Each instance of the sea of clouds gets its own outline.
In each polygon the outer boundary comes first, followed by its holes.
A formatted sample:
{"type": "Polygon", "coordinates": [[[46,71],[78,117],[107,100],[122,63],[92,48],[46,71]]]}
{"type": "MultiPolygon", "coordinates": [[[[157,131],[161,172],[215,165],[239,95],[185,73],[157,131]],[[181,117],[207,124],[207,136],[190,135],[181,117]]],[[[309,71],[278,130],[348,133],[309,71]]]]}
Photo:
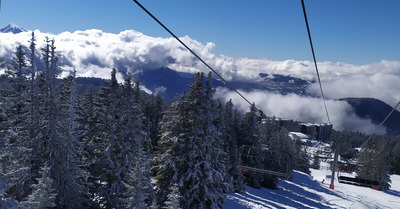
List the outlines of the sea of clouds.
{"type": "MultiPolygon", "coordinates": [[[[55,34],[42,33],[38,30],[34,31],[37,39],[37,49],[43,47],[45,36],[54,39],[60,59],[60,67],[63,71],[61,76],[66,76],[75,69],[79,77],[92,77],[109,78],[112,67],[118,68],[118,79],[122,82],[123,75],[128,72],[139,73],[144,70],[156,69],[165,66],[177,71],[195,73],[199,71],[208,72],[206,67],[173,38],[150,37],[133,30],[122,31],[118,34],[108,33],[99,30],[93,29],[84,31],[66,32],[55,34]]],[[[383,129],[374,125],[368,120],[358,118],[348,104],[337,99],[348,97],[368,97],[380,99],[393,107],[400,99],[400,61],[393,61],[383,60],[379,62],[363,65],[357,65],[338,62],[319,62],[318,66],[330,116],[335,129],[346,129],[357,130],[369,133],[373,132],[384,133],[383,129]]],[[[203,44],[187,36],[180,38],[184,42],[227,81],[235,80],[258,81],[260,73],[288,75],[312,81],[316,81],[316,73],[313,62],[301,60],[293,60],[275,61],[266,59],[234,58],[224,55],[216,55],[211,52],[216,44],[210,42],[203,44]]],[[[319,83],[313,82],[306,92],[312,96],[301,96],[292,94],[284,95],[264,91],[242,92],[249,100],[253,102],[268,115],[309,122],[328,122],[320,95],[319,83]]],[[[21,44],[28,47],[32,32],[24,32],[19,34],[5,33],[0,33],[0,57],[10,60],[17,46],[21,44]]],[[[237,107],[244,111],[248,111],[248,104],[235,93],[219,87],[216,95],[225,100],[232,99],[237,107]]]]}

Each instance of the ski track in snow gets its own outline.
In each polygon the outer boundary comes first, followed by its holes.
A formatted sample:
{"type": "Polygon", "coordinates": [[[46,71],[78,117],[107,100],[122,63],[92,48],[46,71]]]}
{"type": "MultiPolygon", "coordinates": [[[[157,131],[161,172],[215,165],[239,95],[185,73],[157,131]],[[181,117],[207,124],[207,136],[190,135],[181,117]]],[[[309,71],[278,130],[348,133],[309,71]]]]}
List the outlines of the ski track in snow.
{"type": "Polygon", "coordinates": [[[360,187],[346,184],[342,184],[335,181],[335,190],[329,189],[331,171],[312,170],[311,177],[306,174],[300,172],[294,171],[292,180],[280,180],[277,190],[264,189],[255,189],[250,187],[246,187],[246,193],[236,193],[227,195],[227,198],[224,209],[239,209],[250,208],[254,209],[281,208],[354,208],[362,209],[383,208],[400,209],[400,176],[392,175],[392,184],[391,190],[385,191],[379,191],[365,187],[360,187]]]}

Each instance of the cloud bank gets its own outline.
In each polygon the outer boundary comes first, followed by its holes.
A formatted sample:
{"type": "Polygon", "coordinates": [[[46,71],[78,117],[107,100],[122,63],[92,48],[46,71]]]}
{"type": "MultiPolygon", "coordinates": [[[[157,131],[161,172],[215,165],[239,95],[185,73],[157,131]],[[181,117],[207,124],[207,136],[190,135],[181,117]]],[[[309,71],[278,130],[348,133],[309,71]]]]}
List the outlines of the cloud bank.
{"type": "MultiPolygon", "coordinates": [[[[146,70],[156,69],[165,66],[178,71],[194,73],[199,71],[208,72],[208,69],[173,38],[150,37],[133,30],[122,31],[118,34],[108,33],[99,30],[93,29],[84,31],[64,32],[57,35],[42,33],[36,29],[35,33],[37,37],[37,49],[43,47],[45,35],[55,39],[55,44],[60,57],[60,66],[63,70],[63,75],[67,74],[75,68],[78,76],[108,78],[113,67],[117,68],[119,72],[118,77],[122,81],[123,74],[127,72],[136,73],[146,70]]],[[[318,63],[325,95],[329,98],[328,107],[332,113],[332,121],[336,128],[345,128],[350,126],[356,130],[365,129],[367,121],[360,120],[353,114],[351,108],[345,103],[333,100],[346,97],[371,97],[379,99],[393,106],[400,100],[400,61],[394,61],[382,60],[381,62],[364,65],[356,65],[338,62],[323,61],[318,63]]],[[[216,45],[210,42],[203,44],[186,36],[181,38],[186,44],[228,81],[235,80],[258,81],[260,73],[288,75],[312,81],[317,80],[313,62],[308,61],[289,60],[275,61],[266,59],[234,58],[224,55],[215,55],[211,51],[216,45]]],[[[308,88],[307,93],[318,98],[290,95],[284,96],[267,92],[250,92],[246,94],[251,100],[262,106],[266,114],[310,122],[325,122],[325,112],[316,104],[321,104],[319,97],[320,92],[318,84],[314,83],[308,88]]],[[[0,57],[10,59],[18,44],[28,46],[31,32],[24,32],[18,34],[0,33],[0,57]]],[[[233,94],[219,90],[225,93],[224,98],[236,98],[233,94]]]]}
{"type": "MultiPolygon", "coordinates": [[[[328,123],[327,116],[321,98],[301,96],[294,94],[282,95],[264,91],[253,91],[251,92],[241,92],[246,98],[255,103],[258,109],[262,110],[265,115],[270,116],[274,116],[278,118],[291,119],[302,122],[321,123],[328,123]]],[[[347,102],[335,100],[327,100],[327,106],[329,113],[331,122],[336,130],[357,130],[366,133],[377,133],[382,134],[387,131],[383,128],[375,125],[368,119],[362,119],[356,116],[352,108],[347,102]]],[[[216,92],[216,96],[224,99],[225,102],[231,99],[235,105],[240,111],[245,112],[249,111],[249,105],[237,94],[225,88],[218,87],[216,92]]]]}

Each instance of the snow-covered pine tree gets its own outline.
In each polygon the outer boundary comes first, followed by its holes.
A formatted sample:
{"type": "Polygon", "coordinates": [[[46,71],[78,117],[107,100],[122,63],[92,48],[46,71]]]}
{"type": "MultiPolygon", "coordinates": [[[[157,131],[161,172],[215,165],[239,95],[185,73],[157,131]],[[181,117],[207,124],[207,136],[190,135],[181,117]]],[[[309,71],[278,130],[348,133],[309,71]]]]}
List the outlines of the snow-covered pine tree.
{"type": "Polygon", "coordinates": [[[101,88],[95,96],[92,88],[87,91],[83,98],[78,112],[79,116],[79,122],[82,130],[80,134],[80,138],[84,145],[84,160],[88,164],[86,169],[89,174],[89,180],[90,184],[89,193],[93,202],[92,208],[104,208],[107,203],[107,176],[110,168],[108,159],[106,155],[106,150],[109,145],[109,135],[111,124],[109,121],[109,106],[111,103],[111,80],[107,81],[107,86],[101,88]]]}
{"type": "MultiPolygon", "coordinates": [[[[287,167],[292,171],[292,158],[295,152],[293,143],[288,135],[288,131],[284,128],[279,126],[275,121],[275,117],[270,118],[264,118],[262,122],[259,127],[260,138],[260,142],[270,150],[273,155],[269,156],[269,165],[266,165],[267,169],[270,169],[279,172],[285,172],[287,167]]],[[[263,187],[275,189],[277,186],[279,179],[275,176],[265,176],[262,185],[263,187]]]]}
{"type": "Polygon", "coordinates": [[[389,152],[387,152],[388,148],[388,142],[386,138],[381,136],[375,136],[374,139],[364,145],[361,150],[358,157],[358,164],[362,165],[359,169],[358,175],[357,176],[358,178],[370,180],[378,182],[382,190],[386,190],[390,189],[391,178],[390,180],[389,152]]]}
{"type": "Polygon", "coordinates": [[[29,147],[32,149],[31,160],[31,168],[32,180],[40,177],[39,173],[40,169],[41,162],[40,143],[41,140],[39,136],[40,130],[41,129],[40,122],[39,112],[40,108],[40,103],[38,99],[40,97],[38,93],[37,71],[36,64],[36,38],[34,33],[32,30],[29,48],[29,65],[30,63],[29,69],[30,73],[29,84],[29,100],[27,103],[29,113],[28,114],[28,118],[27,122],[28,124],[27,129],[29,133],[30,143],[29,147]]]}
{"type": "Polygon", "coordinates": [[[8,119],[10,127],[12,134],[9,139],[9,143],[17,143],[20,145],[26,146],[29,140],[26,138],[28,137],[26,129],[27,109],[26,105],[27,99],[26,79],[25,75],[26,61],[26,56],[22,45],[16,46],[16,52],[13,58],[12,64],[11,77],[7,80],[10,84],[8,89],[8,93],[4,96],[7,98],[9,106],[8,115],[8,119]]]}
{"type": "Polygon", "coordinates": [[[226,181],[230,186],[230,192],[240,192],[244,191],[244,177],[238,167],[238,151],[237,140],[239,129],[239,116],[238,112],[234,110],[232,101],[230,99],[226,104],[223,113],[223,120],[224,124],[222,130],[223,136],[225,139],[225,148],[227,155],[227,160],[226,164],[227,168],[226,177],[226,181]]]}
{"type": "Polygon", "coordinates": [[[182,208],[220,208],[224,201],[224,197],[223,193],[225,184],[224,179],[224,167],[221,163],[221,154],[224,149],[216,144],[219,139],[221,143],[221,133],[212,123],[214,117],[210,117],[210,112],[212,112],[212,104],[210,100],[210,92],[204,93],[203,80],[203,74],[199,72],[196,76],[195,81],[190,87],[190,91],[187,96],[188,105],[186,111],[185,118],[189,128],[184,143],[185,150],[180,150],[186,160],[186,164],[178,168],[177,181],[180,185],[180,192],[183,197],[182,208]]]}
{"type": "Polygon", "coordinates": [[[30,156],[30,150],[26,148],[12,145],[8,145],[0,147],[0,180],[2,185],[2,191],[0,191],[0,196],[2,197],[11,198],[18,201],[22,201],[28,195],[31,190],[29,187],[32,184],[29,173],[30,167],[29,154],[30,156]]]}
{"type": "Polygon", "coordinates": [[[38,183],[33,185],[33,193],[28,196],[27,201],[22,202],[21,205],[22,208],[33,209],[43,209],[52,208],[56,206],[55,201],[56,197],[56,193],[54,188],[53,187],[53,181],[49,176],[49,167],[47,166],[43,166],[40,172],[41,173],[41,177],[37,179],[38,183]]]}
{"type": "MultiPolygon", "coordinates": [[[[204,185],[198,184],[204,187],[204,193],[196,191],[195,192],[199,197],[203,196],[206,204],[200,203],[200,206],[204,205],[205,208],[221,208],[225,200],[224,192],[228,191],[229,185],[225,180],[226,172],[226,162],[227,154],[225,151],[225,142],[222,136],[221,130],[222,128],[222,107],[221,103],[213,99],[215,91],[212,86],[212,74],[209,72],[204,90],[204,95],[199,108],[204,108],[204,116],[194,117],[200,120],[205,117],[205,123],[200,125],[199,128],[203,127],[205,129],[203,141],[199,141],[199,147],[207,148],[199,151],[199,157],[205,157],[205,162],[199,162],[199,168],[205,167],[204,171],[197,177],[200,178],[204,177],[208,179],[204,185]]],[[[191,91],[187,96],[191,97],[191,91]]],[[[197,199],[194,202],[195,208],[197,199]]],[[[189,180],[190,184],[194,183],[189,180]]],[[[197,186],[197,183],[193,184],[197,186]]],[[[186,204],[190,207],[190,204],[186,204]]],[[[198,112],[201,114],[202,111],[198,112]]]]}
{"type": "Polygon", "coordinates": [[[92,202],[91,203],[88,208],[100,208],[99,203],[104,199],[99,199],[99,193],[101,193],[104,186],[102,183],[105,162],[104,161],[104,154],[107,146],[104,133],[106,129],[105,122],[100,118],[105,118],[105,112],[99,102],[102,101],[99,93],[97,100],[92,85],[78,102],[78,106],[76,110],[77,116],[77,120],[79,127],[79,141],[83,144],[83,149],[81,154],[83,158],[84,166],[82,169],[88,174],[88,195],[92,202]]]}
{"type": "Polygon", "coordinates": [[[390,154],[390,158],[391,172],[394,174],[400,174],[400,137],[398,136],[396,136],[392,138],[392,142],[390,147],[392,147],[391,150],[390,154]]]}
{"type": "Polygon", "coordinates": [[[40,178],[40,168],[49,157],[48,146],[48,132],[47,130],[49,126],[49,94],[47,86],[46,74],[48,73],[42,71],[38,74],[36,84],[36,98],[35,100],[37,104],[35,106],[37,107],[35,115],[37,117],[33,121],[32,126],[38,128],[32,132],[32,141],[31,146],[33,150],[32,163],[32,172],[35,178],[40,178]]]}
{"type": "MultiPolygon", "coordinates": [[[[92,188],[92,193],[98,207],[107,208],[125,208],[125,201],[129,196],[134,194],[127,193],[126,187],[137,185],[130,185],[129,175],[138,175],[131,172],[138,161],[134,161],[147,140],[148,135],[143,126],[143,115],[140,110],[139,95],[135,97],[135,90],[132,86],[131,78],[127,76],[123,85],[118,84],[116,77],[117,70],[113,69],[111,73],[111,80],[108,82],[108,86],[101,89],[98,96],[97,103],[95,101],[95,106],[97,117],[92,119],[98,122],[93,125],[97,132],[91,136],[88,135],[85,140],[87,152],[96,154],[87,158],[91,160],[90,171],[94,185],[92,188]]],[[[142,165],[141,170],[135,172],[142,172],[150,183],[150,173],[149,168],[142,165]]],[[[152,187],[149,187],[144,195],[149,203],[145,204],[151,204],[152,198],[152,187]]],[[[148,156],[142,152],[142,157],[148,156]]]]}
{"type": "Polygon", "coordinates": [[[45,38],[45,46],[40,49],[41,50],[42,58],[43,62],[45,66],[45,69],[44,69],[46,72],[49,71],[50,65],[50,61],[51,57],[50,52],[51,54],[50,48],[51,42],[49,37],[47,35],[45,38]]]}
{"type": "MultiPolygon", "coordinates": [[[[26,86],[26,78],[25,76],[26,72],[25,67],[27,67],[26,58],[26,54],[23,46],[22,45],[18,45],[16,48],[16,52],[14,58],[13,56],[12,64],[15,71],[14,70],[15,76],[17,81],[15,83],[16,87],[15,87],[17,92],[21,92],[25,90],[26,86]]],[[[18,113],[18,108],[16,110],[18,113]]]]}
{"type": "Polygon", "coordinates": [[[186,136],[185,132],[186,132],[188,128],[186,122],[184,112],[187,108],[186,95],[182,94],[168,107],[161,122],[161,128],[160,132],[161,136],[159,141],[158,141],[154,157],[154,166],[152,169],[155,174],[156,184],[156,199],[158,207],[160,208],[164,207],[172,184],[177,181],[177,168],[185,163],[185,158],[181,155],[180,151],[184,145],[184,141],[186,136]]]}
{"type": "Polygon", "coordinates": [[[201,72],[196,75],[195,82],[190,87],[190,92],[186,95],[182,95],[169,109],[166,113],[163,119],[161,137],[159,144],[159,151],[156,159],[158,163],[156,179],[158,187],[160,207],[165,206],[164,204],[170,191],[171,184],[176,181],[179,186],[179,191],[182,196],[181,208],[220,208],[224,202],[224,196],[223,191],[226,191],[226,185],[224,177],[225,166],[223,164],[224,153],[222,145],[221,133],[214,124],[215,120],[214,112],[215,105],[212,99],[212,93],[211,89],[204,89],[203,84],[204,75],[201,72]],[[165,189],[169,192],[159,192],[165,189]]]}
{"type": "MultiPolygon", "coordinates": [[[[255,104],[250,105],[250,111],[245,114],[241,123],[241,132],[239,136],[239,147],[243,145],[247,145],[259,149],[261,148],[261,144],[259,140],[259,124],[255,104]]],[[[262,161],[262,154],[255,149],[253,153],[254,157],[244,157],[241,159],[243,164],[247,165],[252,167],[263,168],[262,161]]],[[[246,176],[246,184],[252,187],[257,188],[261,188],[261,184],[263,180],[263,176],[261,174],[254,172],[249,172],[246,176]]]]}
{"type": "Polygon", "coordinates": [[[65,178],[64,172],[65,170],[65,161],[64,157],[66,156],[64,146],[65,146],[61,131],[59,127],[59,122],[63,119],[60,114],[62,111],[57,95],[56,81],[58,60],[55,50],[56,49],[54,39],[50,41],[50,39],[46,37],[46,45],[42,50],[43,60],[45,63],[46,69],[44,77],[47,88],[43,89],[43,90],[48,92],[45,98],[46,111],[44,114],[44,120],[40,120],[44,123],[43,141],[42,145],[45,152],[42,160],[47,160],[49,168],[49,176],[53,181],[53,186],[56,192],[57,196],[56,204],[61,207],[63,202],[61,199],[64,198],[62,188],[65,178]]]}
{"type": "Polygon", "coordinates": [[[57,159],[57,167],[54,182],[57,196],[56,200],[56,204],[61,207],[70,208],[83,208],[89,205],[88,190],[88,174],[83,169],[86,163],[82,160],[83,146],[78,137],[78,126],[76,110],[76,102],[77,98],[74,79],[75,79],[75,75],[69,75],[60,85],[60,92],[57,99],[59,106],[59,121],[57,121],[57,127],[59,135],[55,147],[57,159]]]}
{"type": "Polygon", "coordinates": [[[124,189],[124,196],[123,200],[124,204],[124,208],[132,208],[142,209],[149,208],[155,200],[154,197],[153,186],[151,182],[150,162],[147,154],[141,146],[138,151],[135,155],[134,163],[123,181],[124,189]]]}
{"type": "Polygon", "coordinates": [[[122,193],[121,198],[126,200],[132,198],[137,201],[125,201],[125,203],[130,203],[124,207],[137,207],[142,204],[147,207],[151,205],[154,198],[151,182],[150,161],[150,148],[143,149],[151,144],[143,122],[145,120],[144,116],[141,112],[141,100],[139,89],[139,84],[137,81],[133,89],[132,87],[131,76],[129,73],[125,78],[125,82],[122,86],[122,102],[120,122],[121,130],[119,137],[122,142],[119,155],[123,157],[119,170],[122,174],[122,184],[126,187],[122,193]],[[139,192],[143,199],[137,197],[139,192]]]}
{"type": "Polygon", "coordinates": [[[50,175],[51,178],[55,179],[54,176],[57,172],[56,164],[55,159],[58,155],[57,150],[55,150],[59,138],[57,129],[58,113],[58,103],[56,99],[56,84],[55,86],[56,74],[57,62],[58,58],[56,57],[54,41],[50,41],[48,37],[45,38],[46,45],[41,49],[43,61],[45,65],[45,70],[39,78],[39,93],[41,97],[37,102],[42,103],[39,118],[40,116],[41,136],[41,143],[39,149],[42,155],[40,164],[42,165],[45,160],[49,163],[50,175]]]}
{"type": "Polygon", "coordinates": [[[160,127],[160,122],[162,119],[164,110],[166,108],[163,100],[161,96],[159,95],[153,95],[153,94],[148,96],[144,99],[142,107],[142,111],[145,117],[144,126],[146,127],[148,134],[149,132],[149,137],[151,141],[150,147],[151,149],[149,150],[153,151],[153,149],[157,144],[160,138],[160,133],[159,135],[160,127]]]}
{"type": "Polygon", "coordinates": [[[28,130],[28,122],[27,124],[28,115],[27,98],[28,94],[26,86],[26,79],[25,75],[26,67],[26,58],[24,48],[20,45],[16,47],[16,52],[13,58],[12,67],[8,78],[3,77],[4,81],[1,96],[6,101],[4,111],[6,118],[2,126],[2,130],[0,130],[2,138],[0,143],[1,151],[1,171],[7,181],[7,187],[6,192],[8,196],[17,200],[20,201],[28,195],[30,191],[30,187],[32,183],[30,172],[30,157],[31,151],[29,147],[30,140],[28,130]]]}
{"type": "Polygon", "coordinates": [[[293,143],[294,149],[293,147],[294,153],[293,158],[293,162],[292,166],[294,170],[297,170],[306,173],[310,174],[309,165],[310,165],[309,158],[307,152],[307,146],[304,146],[304,143],[299,139],[301,138],[298,138],[294,140],[293,143]]]}
{"type": "MultiPolygon", "coordinates": [[[[103,140],[106,140],[104,145],[106,146],[103,152],[97,162],[100,164],[99,170],[94,172],[99,172],[99,178],[98,182],[101,188],[98,188],[100,205],[103,205],[107,208],[114,208],[123,207],[123,203],[121,199],[121,194],[123,191],[122,180],[124,175],[121,171],[122,165],[125,161],[124,157],[129,157],[131,156],[120,155],[122,145],[125,141],[119,138],[118,135],[123,128],[121,127],[119,122],[121,114],[118,113],[121,111],[121,90],[116,77],[117,70],[113,67],[111,74],[111,79],[109,82],[107,87],[102,89],[99,96],[102,97],[103,101],[100,105],[102,105],[100,112],[101,121],[105,129],[102,134],[103,140]]],[[[131,162],[131,159],[127,160],[131,162]]]]}
{"type": "Polygon", "coordinates": [[[167,197],[167,201],[165,203],[165,209],[180,209],[180,202],[182,197],[179,192],[179,188],[177,183],[175,183],[171,185],[170,192],[167,197]]]}
{"type": "MultiPolygon", "coordinates": [[[[35,81],[36,73],[36,65],[35,61],[36,55],[36,38],[34,33],[33,30],[31,34],[31,38],[29,41],[30,45],[29,46],[29,52],[30,52],[29,56],[30,70],[30,74],[31,88],[33,88],[33,82],[35,81]]],[[[31,90],[33,93],[32,89],[31,90]]]]}

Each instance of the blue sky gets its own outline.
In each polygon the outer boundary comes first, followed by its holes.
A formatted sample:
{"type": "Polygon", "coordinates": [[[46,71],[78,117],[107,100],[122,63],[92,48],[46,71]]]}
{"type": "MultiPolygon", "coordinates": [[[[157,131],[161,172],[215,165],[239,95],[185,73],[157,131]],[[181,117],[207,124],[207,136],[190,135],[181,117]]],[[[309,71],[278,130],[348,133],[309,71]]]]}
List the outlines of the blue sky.
{"type": "MultiPolygon", "coordinates": [[[[312,60],[300,0],[251,0],[247,1],[227,0],[204,0],[200,1],[186,0],[141,0],[140,2],[174,32],[178,36],[188,36],[203,43],[212,42],[216,44],[212,52],[218,55],[222,54],[236,58],[245,57],[258,59],[263,58],[273,60],[312,60]]],[[[305,0],[313,40],[318,61],[337,61],[354,64],[367,64],[383,60],[400,60],[400,1],[396,0],[305,0]]],[[[106,32],[118,33],[123,30],[132,29],[150,36],[163,37],[170,36],[146,14],[131,0],[118,1],[102,0],[70,0],[66,1],[56,0],[2,0],[0,15],[0,27],[13,23],[29,29],[38,29],[43,32],[50,32],[56,34],[66,31],[84,30],[93,28],[102,30],[106,32]]]]}

